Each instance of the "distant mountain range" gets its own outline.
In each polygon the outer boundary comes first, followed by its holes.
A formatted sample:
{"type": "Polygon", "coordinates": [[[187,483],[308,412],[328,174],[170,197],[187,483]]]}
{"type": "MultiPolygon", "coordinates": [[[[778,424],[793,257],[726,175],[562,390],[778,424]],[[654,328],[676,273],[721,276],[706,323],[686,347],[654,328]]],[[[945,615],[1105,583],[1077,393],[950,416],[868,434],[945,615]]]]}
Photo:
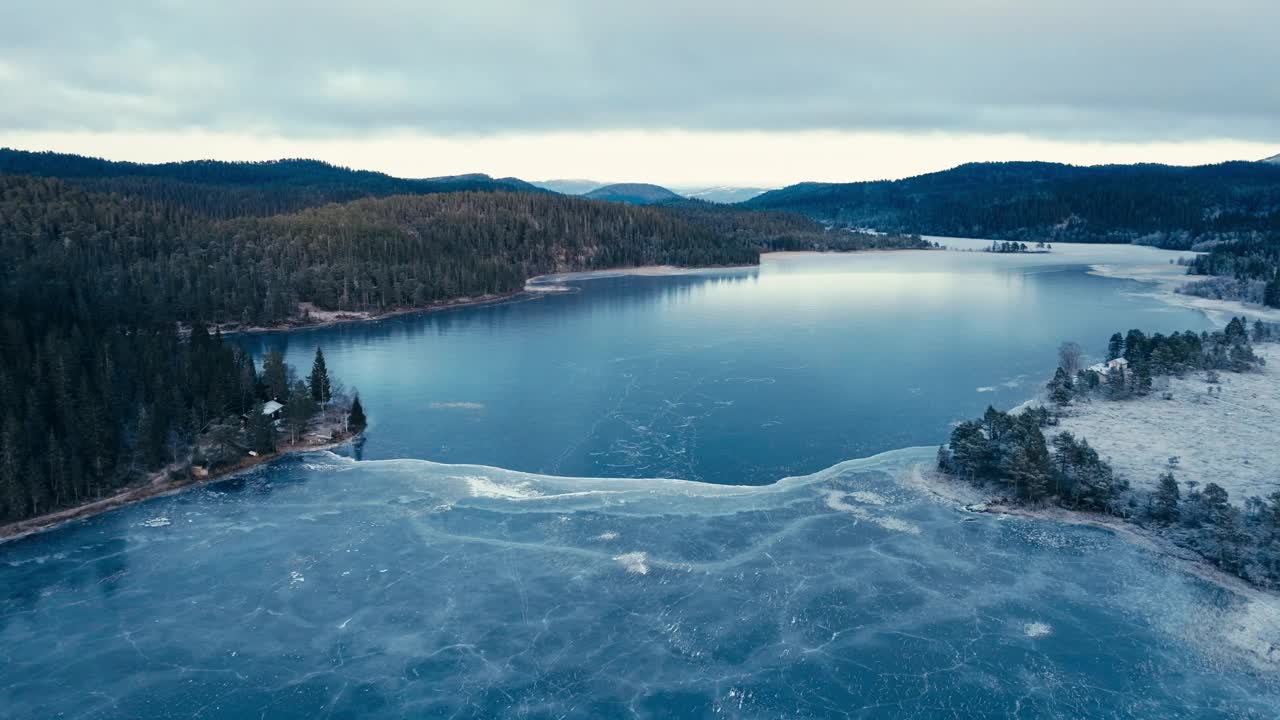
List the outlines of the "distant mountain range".
{"type": "MultiPolygon", "coordinates": [[[[753,198],[768,190],[763,188],[730,186],[676,186],[664,189],[678,196],[718,203],[739,203],[753,198]]],[[[563,194],[586,195],[598,189],[617,184],[585,179],[554,179],[532,182],[536,186],[563,194]]]]}
{"type": "Polygon", "coordinates": [[[719,203],[737,203],[744,202],[760,195],[770,189],[765,188],[724,186],[716,186],[712,187],[676,187],[672,189],[685,197],[719,203]]]}
{"type": "Polygon", "coordinates": [[[1280,154],[1278,154],[1264,159],[1260,162],[1276,163],[1280,163],[1280,154]]]}
{"type": "Polygon", "coordinates": [[[1181,249],[1209,241],[1242,239],[1280,231],[1280,162],[1235,162],[1195,167],[1149,164],[1082,167],[1042,162],[969,163],[949,170],[899,180],[849,183],[803,183],[765,193],[745,203],[741,207],[797,212],[827,223],[887,231],[1000,239],[1093,242],[1140,242],[1181,249]]]}

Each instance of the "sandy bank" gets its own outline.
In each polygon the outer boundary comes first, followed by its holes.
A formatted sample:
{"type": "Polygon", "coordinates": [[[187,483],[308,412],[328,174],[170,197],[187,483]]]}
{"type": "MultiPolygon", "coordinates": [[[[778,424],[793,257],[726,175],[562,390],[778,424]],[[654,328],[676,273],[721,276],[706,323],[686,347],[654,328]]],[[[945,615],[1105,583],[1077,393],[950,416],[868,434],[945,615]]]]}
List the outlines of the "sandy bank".
{"type": "MultiPolygon", "coordinates": [[[[243,326],[237,323],[223,323],[210,326],[209,331],[218,330],[226,336],[240,333],[249,334],[323,328],[349,323],[372,322],[400,316],[435,312],[466,307],[498,304],[531,296],[524,290],[500,294],[486,294],[478,296],[465,296],[421,306],[396,308],[380,311],[324,311],[309,303],[299,303],[300,316],[287,322],[271,326],[243,326]]],[[[190,328],[183,327],[183,333],[190,328]]]]}

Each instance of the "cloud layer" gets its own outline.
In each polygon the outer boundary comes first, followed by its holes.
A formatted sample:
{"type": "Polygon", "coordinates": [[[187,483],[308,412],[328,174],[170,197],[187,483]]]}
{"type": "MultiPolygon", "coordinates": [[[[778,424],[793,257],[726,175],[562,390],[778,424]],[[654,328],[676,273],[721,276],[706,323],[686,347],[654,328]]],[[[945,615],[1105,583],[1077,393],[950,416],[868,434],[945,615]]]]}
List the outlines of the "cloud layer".
{"type": "Polygon", "coordinates": [[[242,2],[17,2],[5,7],[0,27],[0,132],[194,130],[315,138],[406,131],[440,136],[636,129],[1013,133],[1063,140],[1143,141],[1218,138],[1280,143],[1279,5],[1271,0],[1220,0],[1210,5],[1173,1],[902,0],[898,2],[644,2],[408,2],[381,0],[356,3],[242,2]]]}

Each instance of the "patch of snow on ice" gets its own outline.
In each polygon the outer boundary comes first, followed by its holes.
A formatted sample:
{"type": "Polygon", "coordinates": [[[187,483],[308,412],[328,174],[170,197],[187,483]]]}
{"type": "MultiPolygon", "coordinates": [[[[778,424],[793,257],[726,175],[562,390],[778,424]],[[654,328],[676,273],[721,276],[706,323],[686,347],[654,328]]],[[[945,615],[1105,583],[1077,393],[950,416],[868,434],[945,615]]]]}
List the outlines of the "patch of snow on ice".
{"type": "Polygon", "coordinates": [[[601,541],[611,541],[619,539],[619,533],[611,531],[598,534],[594,539],[601,541]]]}
{"type": "Polygon", "coordinates": [[[859,502],[866,504],[881,506],[887,505],[890,501],[884,496],[878,493],[870,491],[855,491],[849,495],[859,502]]]}
{"type": "Polygon", "coordinates": [[[168,517],[158,516],[138,523],[142,526],[155,528],[168,526],[172,523],[168,517]]]}
{"type": "Polygon", "coordinates": [[[650,569],[648,563],[647,553],[643,552],[630,552],[612,558],[621,564],[628,573],[647,575],[650,569]]]}
{"type": "Polygon", "coordinates": [[[997,388],[993,386],[983,386],[976,388],[976,392],[981,393],[986,393],[995,392],[997,388]]]}
{"type": "Polygon", "coordinates": [[[484,410],[486,406],[482,403],[463,401],[454,401],[440,402],[430,402],[431,409],[450,409],[473,410],[484,410]]]}
{"type": "Polygon", "coordinates": [[[501,499],[510,499],[514,500],[538,498],[542,496],[530,483],[524,482],[508,485],[500,484],[489,478],[481,476],[467,476],[462,478],[467,483],[471,496],[501,499]]]}
{"type": "Polygon", "coordinates": [[[1040,622],[1032,622],[1025,625],[1023,629],[1026,636],[1032,638],[1039,638],[1052,634],[1052,628],[1047,624],[1040,622]]]}
{"type": "Polygon", "coordinates": [[[853,494],[838,491],[829,491],[824,493],[825,502],[831,509],[850,514],[858,518],[872,523],[884,529],[916,535],[920,534],[920,528],[913,524],[893,516],[875,514],[860,506],[852,504],[845,499],[853,494]]]}
{"type": "Polygon", "coordinates": [[[290,571],[290,587],[293,588],[305,582],[305,578],[302,573],[295,571],[290,571]]]}

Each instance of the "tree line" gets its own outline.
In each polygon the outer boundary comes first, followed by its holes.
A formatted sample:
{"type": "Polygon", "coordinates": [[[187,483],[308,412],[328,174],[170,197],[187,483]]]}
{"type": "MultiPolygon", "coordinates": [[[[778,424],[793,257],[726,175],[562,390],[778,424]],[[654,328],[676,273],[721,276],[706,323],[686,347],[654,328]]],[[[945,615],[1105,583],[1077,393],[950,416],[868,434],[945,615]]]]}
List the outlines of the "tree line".
{"type": "Polygon", "coordinates": [[[1280,309],[1280,231],[1246,239],[1214,244],[1206,254],[1196,256],[1189,264],[1189,274],[1212,276],[1212,278],[1187,284],[1181,291],[1193,295],[1223,299],[1241,300],[1280,309]]]}
{"type": "Polygon", "coordinates": [[[519,290],[528,276],[551,272],[651,264],[702,265],[746,264],[758,261],[759,249],[747,240],[730,237],[657,210],[540,193],[472,192],[365,199],[277,216],[214,221],[183,208],[136,198],[90,192],[55,179],[0,175],[0,259],[7,269],[3,291],[11,308],[38,316],[50,313],[131,322],[241,321],[262,325],[282,322],[297,314],[300,301],[331,310],[377,310],[425,305],[437,300],[519,290]]]}
{"type": "Polygon", "coordinates": [[[1140,243],[1185,250],[1199,243],[1272,236],[1280,230],[1280,164],[1236,162],[1190,168],[1158,165],[1119,165],[1086,167],[1040,162],[968,163],[952,169],[900,180],[847,183],[803,183],[763,194],[744,203],[747,207],[799,212],[829,223],[891,231],[1021,241],[1140,243]]]}
{"type": "Polygon", "coordinates": [[[516,178],[494,178],[480,174],[420,179],[399,178],[377,172],[356,170],[306,158],[251,162],[234,162],[203,160],[152,164],[112,161],[72,154],[22,151],[0,147],[0,174],[57,178],[93,192],[113,193],[189,210],[214,219],[282,214],[332,203],[341,203],[367,197],[383,197],[400,194],[428,194],[468,191],[517,191],[538,193],[547,192],[516,178]]]}
{"type": "Polygon", "coordinates": [[[1280,336],[1274,328],[1256,319],[1251,328],[1244,317],[1234,317],[1222,331],[1183,332],[1167,335],[1156,333],[1149,336],[1139,329],[1131,329],[1126,333],[1115,332],[1108,341],[1105,364],[1101,369],[1079,367],[1080,349],[1073,343],[1065,343],[1060,351],[1060,363],[1047,387],[1049,397],[1055,403],[1064,405],[1079,397],[1102,397],[1115,400],[1148,395],[1152,392],[1155,378],[1180,375],[1193,370],[1246,372],[1257,368],[1262,361],[1255,353],[1251,342],[1265,342],[1280,336]],[[1116,360],[1123,360],[1123,367],[1109,367],[1116,360]]]}

